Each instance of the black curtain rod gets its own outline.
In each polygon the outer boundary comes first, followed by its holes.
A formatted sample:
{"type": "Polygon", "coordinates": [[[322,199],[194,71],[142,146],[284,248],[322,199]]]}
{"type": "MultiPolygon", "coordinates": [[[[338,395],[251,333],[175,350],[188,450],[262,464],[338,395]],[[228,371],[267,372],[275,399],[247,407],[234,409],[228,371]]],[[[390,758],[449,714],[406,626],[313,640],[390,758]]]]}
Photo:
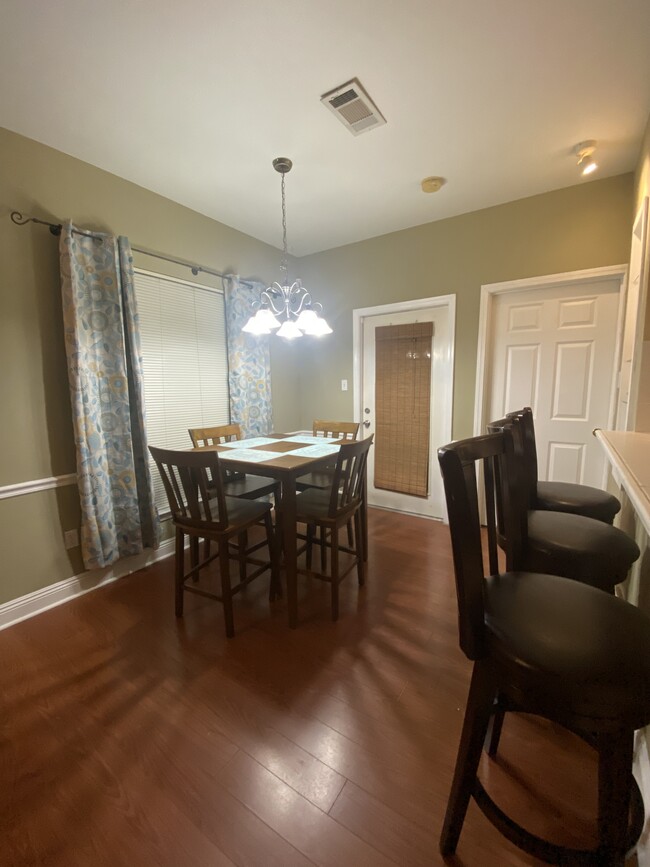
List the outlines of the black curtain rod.
{"type": "MultiPolygon", "coordinates": [[[[205,273],[222,278],[234,276],[205,267],[156,252],[131,245],[132,251],[155,258],[163,260],[189,268],[196,277],[200,273],[205,273]]],[[[50,233],[55,236],[60,236],[62,228],[62,224],[52,223],[32,217],[26,216],[16,210],[11,213],[11,220],[17,225],[25,225],[31,222],[49,227],[50,233]]],[[[90,232],[86,232],[78,229],[73,229],[74,233],[102,240],[102,236],[90,232]]],[[[240,280],[241,283],[252,287],[255,285],[249,281],[244,280],[240,280]]]]}

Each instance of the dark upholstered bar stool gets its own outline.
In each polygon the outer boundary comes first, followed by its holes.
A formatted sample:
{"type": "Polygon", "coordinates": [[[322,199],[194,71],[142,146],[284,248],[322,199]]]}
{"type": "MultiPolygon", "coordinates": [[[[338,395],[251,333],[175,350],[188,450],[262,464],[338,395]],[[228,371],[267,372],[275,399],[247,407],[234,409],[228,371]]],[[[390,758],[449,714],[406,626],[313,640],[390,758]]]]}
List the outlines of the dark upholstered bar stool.
{"type": "Polygon", "coordinates": [[[513,844],[548,863],[621,867],[639,837],[643,824],[643,803],[632,773],[634,731],[650,723],[650,620],[640,610],[589,585],[551,575],[498,570],[494,492],[494,476],[500,478],[502,519],[511,538],[517,532],[512,485],[514,452],[511,432],[506,428],[499,433],[457,442],[439,449],[438,454],[445,487],[455,571],[461,648],[474,665],[452,786],[440,840],[440,850],[445,857],[455,851],[471,797],[488,818],[513,844]],[[535,836],[508,817],[492,799],[476,775],[492,713],[496,694],[512,709],[543,716],[583,736],[598,752],[598,847],[593,851],[562,847],[535,836]],[[486,502],[488,569],[484,569],[476,465],[483,464],[486,502]]]}
{"type": "Polygon", "coordinates": [[[511,428],[514,444],[514,461],[516,497],[515,504],[517,522],[521,525],[521,532],[514,541],[507,538],[499,526],[499,541],[506,550],[511,546],[511,568],[557,575],[577,580],[613,594],[615,586],[625,580],[631,566],[641,554],[635,541],[622,531],[601,521],[575,514],[530,508],[531,496],[528,462],[524,447],[524,425],[520,416],[515,414],[488,425],[488,430],[493,432],[511,428]]]}
{"type": "Polygon", "coordinates": [[[539,481],[534,422],[532,408],[526,407],[521,410],[507,414],[507,418],[518,417],[522,423],[523,443],[523,451],[530,495],[530,509],[572,513],[597,520],[611,525],[621,506],[620,502],[616,497],[601,489],[585,485],[552,481],[539,481]]]}

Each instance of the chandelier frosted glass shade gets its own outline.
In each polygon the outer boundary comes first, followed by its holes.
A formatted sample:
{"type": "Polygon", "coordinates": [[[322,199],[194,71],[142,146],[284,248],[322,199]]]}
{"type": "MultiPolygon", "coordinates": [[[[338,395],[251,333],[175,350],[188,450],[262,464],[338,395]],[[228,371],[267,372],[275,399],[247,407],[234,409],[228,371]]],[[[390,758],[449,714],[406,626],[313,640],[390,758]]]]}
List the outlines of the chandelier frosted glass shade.
{"type": "Polygon", "coordinates": [[[313,302],[310,293],[306,291],[298,279],[289,286],[276,283],[261,292],[257,308],[245,325],[242,330],[253,335],[267,335],[275,331],[278,336],[291,340],[303,335],[320,336],[333,332],[321,314],[322,306],[317,302],[313,302]]]}
{"type": "Polygon", "coordinates": [[[286,229],[285,175],[292,168],[292,162],[288,158],[280,157],[273,160],[273,168],[282,175],[281,193],[282,198],[283,257],[280,268],[283,274],[283,283],[275,282],[260,293],[260,301],[253,304],[253,312],[241,331],[255,335],[267,335],[275,331],[277,335],[288,340],[292,340],[305,334],[319,337],[333,332],[322,315],[322,304],[313,301],[310,294],[298,280],[289,285],[287,278],[288,266],[288,254],[286,229]]]}

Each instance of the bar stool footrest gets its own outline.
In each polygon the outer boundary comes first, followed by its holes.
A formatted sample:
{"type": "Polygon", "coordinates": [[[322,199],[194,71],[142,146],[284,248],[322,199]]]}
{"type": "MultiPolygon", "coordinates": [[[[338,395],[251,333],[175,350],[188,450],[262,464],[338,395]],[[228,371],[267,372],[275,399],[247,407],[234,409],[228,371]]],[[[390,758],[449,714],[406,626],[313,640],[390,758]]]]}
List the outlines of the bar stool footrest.
{"type": "MultiPolygon", "coordinates": [[[[473,794],[474,800],[489,821],[513,844],[529,854],[549,864],[575,865],[575,867],[602,867],[602,855],[599,849],[589,850],[577,849],[552,843],[537,836],[520,825],[508,816],[495,802],[487,792],[481,782],[477,778],[473,794]]],[[[630,801],[630,818],[626,845],[628,856],[632,853],[640,837],[644,822],[644,809],[643,800],[637,782],[633,779],[630,801]]]]}

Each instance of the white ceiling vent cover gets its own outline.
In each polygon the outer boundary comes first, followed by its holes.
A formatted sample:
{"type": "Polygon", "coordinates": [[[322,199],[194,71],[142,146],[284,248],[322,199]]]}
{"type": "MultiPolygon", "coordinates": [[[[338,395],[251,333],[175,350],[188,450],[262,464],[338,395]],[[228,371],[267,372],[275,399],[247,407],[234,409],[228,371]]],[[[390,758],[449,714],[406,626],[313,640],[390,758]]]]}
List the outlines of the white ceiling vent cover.
{"type": "Polygon", "coordinates": [[[360,84],[356,78],[325,94],[321,98],[321,102],[329,108],[354,135],[358,135],[376,127],[385,124],[386,120],[360,84]]]}

